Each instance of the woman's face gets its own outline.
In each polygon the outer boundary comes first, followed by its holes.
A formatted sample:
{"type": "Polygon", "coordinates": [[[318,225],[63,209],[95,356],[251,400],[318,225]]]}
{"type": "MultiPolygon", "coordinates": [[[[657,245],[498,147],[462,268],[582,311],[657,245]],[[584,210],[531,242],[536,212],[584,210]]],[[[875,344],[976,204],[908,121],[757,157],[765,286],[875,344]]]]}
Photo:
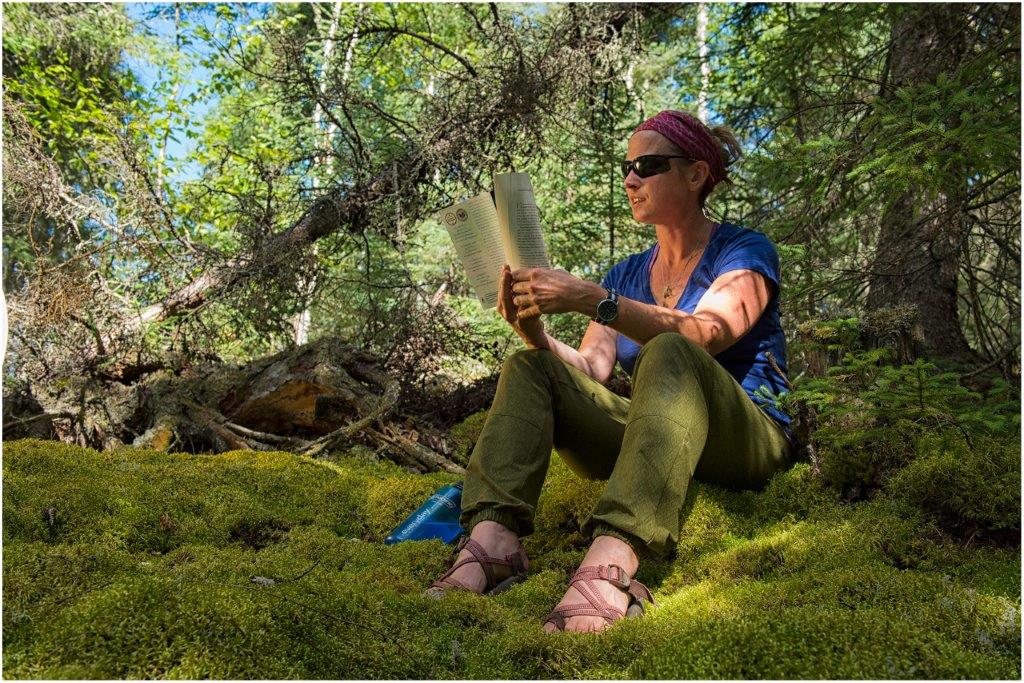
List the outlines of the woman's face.
{"type": "MultiPolygon", "coordinates": [[[[663,173],[642,178],[631,170],[624,183],[634,219],[643,224],[667,225],[678,222],[699,204],[699,191],[707,172],[702,172],[706,162],[693,162],[686,159],[670,159],[671,169],[663,173]]],[[[633,159],[648,154],[678,155],[679,151],[661,134],[651,130],[644,130],[634,134],[629,141],[627,159],[633,159]]]]}

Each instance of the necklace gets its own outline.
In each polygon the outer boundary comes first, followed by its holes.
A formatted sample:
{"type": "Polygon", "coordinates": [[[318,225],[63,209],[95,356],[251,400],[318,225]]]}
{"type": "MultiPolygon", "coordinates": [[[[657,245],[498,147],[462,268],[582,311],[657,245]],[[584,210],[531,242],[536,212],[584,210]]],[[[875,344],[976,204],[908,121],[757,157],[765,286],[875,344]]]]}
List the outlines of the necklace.
{"type": "Polygon", "coordinates": [[[680,285],[689,265],[698,253],[702,253],[718,225],[716,224],[709,233],[707,240],[697,248],[693,250],[684,264],[678,279],[673,283],[668,275],[667,266],[663,267],[664,276],[667,282],[662,293],[662,305],[667,306],[670,299],[671,299],[676,287],[680,285]]]}

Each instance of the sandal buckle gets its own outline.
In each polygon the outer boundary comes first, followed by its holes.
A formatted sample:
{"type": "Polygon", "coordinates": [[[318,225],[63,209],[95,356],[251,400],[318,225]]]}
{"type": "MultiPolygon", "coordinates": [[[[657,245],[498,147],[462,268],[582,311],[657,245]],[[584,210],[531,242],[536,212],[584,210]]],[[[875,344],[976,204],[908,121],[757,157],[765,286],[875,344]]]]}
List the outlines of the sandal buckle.
{"type": "Polygon", "coordinates": [[[628,574],[621,566],[613,564],[607,565],[606,580],[622,590],[628,590],[631,584],[631,580],[628,574]],[[612,569],[617,570],[618,577],[613,576],[612,569]]]}

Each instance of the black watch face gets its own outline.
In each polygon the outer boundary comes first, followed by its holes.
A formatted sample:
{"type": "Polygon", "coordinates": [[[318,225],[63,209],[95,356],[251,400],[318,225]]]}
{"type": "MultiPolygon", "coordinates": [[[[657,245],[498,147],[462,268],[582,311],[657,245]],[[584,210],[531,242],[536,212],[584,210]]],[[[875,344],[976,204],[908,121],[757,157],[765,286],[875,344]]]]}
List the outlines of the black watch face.
{"type": "Polygon", "coordinates": [[[598,317],[603,320],[608,321],[613,320],[617,313],[617,303],[612,301],[609,299],[605,299],[600,302],[597,309],[598,317]]]}

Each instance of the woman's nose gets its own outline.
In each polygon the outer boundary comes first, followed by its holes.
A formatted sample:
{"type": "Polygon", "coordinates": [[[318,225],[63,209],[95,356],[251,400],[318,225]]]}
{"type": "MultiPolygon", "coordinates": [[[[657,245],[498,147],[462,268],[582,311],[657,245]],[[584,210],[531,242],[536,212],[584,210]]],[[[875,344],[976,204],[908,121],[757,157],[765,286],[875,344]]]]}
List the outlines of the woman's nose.
{"type": "Polygon", "coordinates": [[[624,180],[625,187],[628,189],[635,189],[641,186],[640,177],[636,174],[635,170],[631,169],[624,180]]]}

